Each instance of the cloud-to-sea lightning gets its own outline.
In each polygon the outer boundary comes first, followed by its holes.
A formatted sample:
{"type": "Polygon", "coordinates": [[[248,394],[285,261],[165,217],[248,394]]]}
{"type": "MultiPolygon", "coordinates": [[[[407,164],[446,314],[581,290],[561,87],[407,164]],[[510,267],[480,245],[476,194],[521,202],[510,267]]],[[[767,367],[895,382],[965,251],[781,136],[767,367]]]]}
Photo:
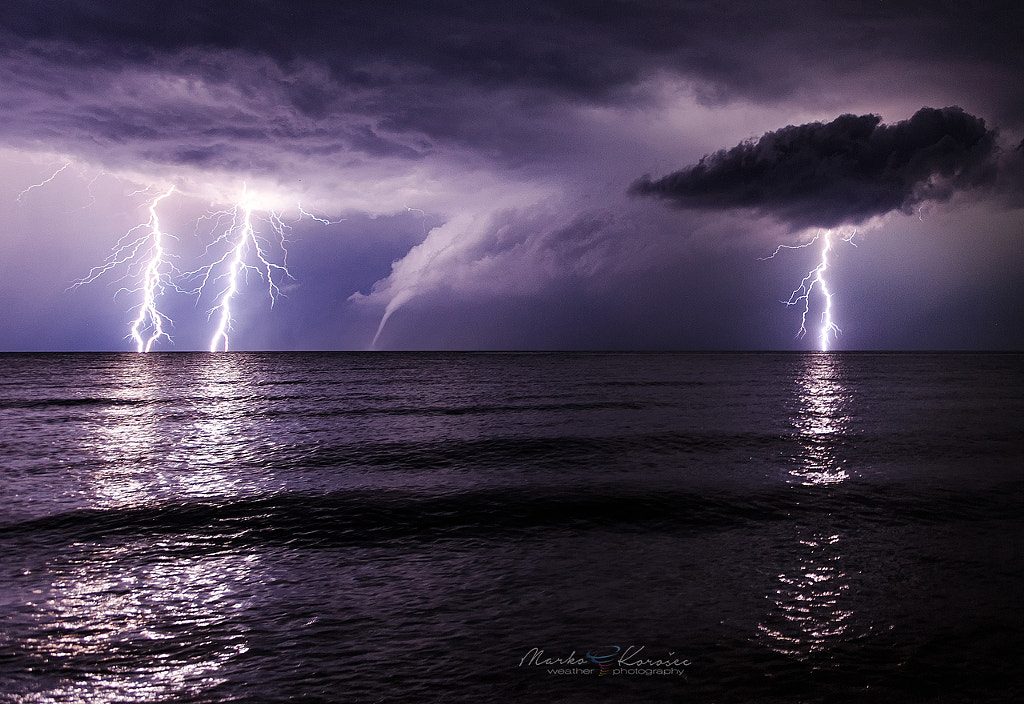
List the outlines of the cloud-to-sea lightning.
{"type": "MultiPolygon", "coordinates": [[[[140,294],[141,300],[130,309],[135,313],[127,336],[139,353],[149,352],[161,338],[170,341],[168,329],[172,322],[158,307],[158,299],[169,289],[178,293],[215,299],[207,315],[217,323],[207,348],[212,352],[229,349],[229,335],[234,321],[232,303],[252,272],[266,283],[272,307],[283,294],[281,287],[283,280],[292,278],[288,270],[288,232],[291,228],[280,211],[259,207],[258,200],[243,187],[241,199],[225,209],[203,216],[200,221],[213,220],[212,241],[206,246],[203,258],[209,262],[192,271],[183,271],[172,264],[165,240],[174,237],[165,232],[161,224],[159,211],[163,202],[173,194],[189,195],[172,186],[148,200],[148,220],[132,227],[119,238],[104,261],[71,285],[70,290],[89,284],[107,275],[118,275],[117,281],[128,281],[114,294],[140,294]],[[274,234],[269,238],[261,236],[258,230],[260,222],[274,234]]],[[[45,179],[22,190],[17,199],[20,203],[33,189],[45,187],[73,164],[69,160],[45,179]]],[[[313,214],[297,203],[298,219],[308,218],[323,225],[331,225],[341,222],[313,214]]],[[[128,193],[129,197],[152,194],[151,186],[128,193]]],[[[90,190],[90,205],[95,199],[90,190]]]]}
{"type": "Polygon", "coordinates": [[[212,214],[221,233],[207,249],[208,251],[219,245],[226,245],[226,250],[217,260],[190,273],[201,280],[196,292],[201,296],[208,287],[220,286],[215,295],[216,302],[210,311],[210,316],[218,321],[208,347],[211,352],[229,351],[229,333],[233,324],[232,302],[249,271],[257,273],[266,283],[272,307],[281,293],[276,276],[289,278],[285,232],[287,227],[277,213],[273,212],[264,219],[279,237],[279,246],[285,256],[280,264],[274,262],[269,254],[269,242],[257,234],[254,224],[256,218],[252,201],[246,196],[232,208],[212,214]]]}
{"type": "Polygon", "coordinates": [[[167,191],[153,200],[149,209],[150,214],[149,227],[151,233],[150,244],[150,254],[143,275],[142,287],[143,299],[138,315],[132,325],[131,330],[132,339],[136,342],[137,351],[149,352],[154,342],[161,337],[167,337],[164,330],[165,316],[157,309],[155,299],[157,294],[169,283],[168,270],[163,244],[164,235],[161,229],[156,207],[163,199],[171,195],[173,186],[167,191]]]}
{"type": "Polygon", "coordinates": [[[151,200],[148,208],[149,219],[133,228],[120,238],[111,254],[102,265],[93,268],[87,275],[73,284],[72,289],[90,283],[108,271],[123,266],[129,270],[124,277],[131,277],[137,271],[138,283],[133,287],[123,287],[117,292],[141,293],[142,299],[138,306],[138,312],[130,328],[129,336],[134,342],[138,353],[149,352],[155,342],[161,338],[170,339],[165,328],[171,321],[157,308],[157,297],[168,287],[177,288],[171,279],[173,268],[167,257],[164,240],[167,235],[161,229],[157,206],[174,192],[174,186],[151,200]]]}
{"type": "MultiPolygon", "coordinates": [[[[744,212],[800,229],[850,227],[895,213],[909,214],[931,203],[947,203],[959,192],[993,187],[1002,168],[996,131],[987,127],[984,120],[954,106],[939,109],[923,107],[906,120],[883,125],[881,115],[841,115],[832,121],[789,125],[703,156],[698,162],[656,178],[644,174],[629,187],[631,195],[660,198],[677,207],[691,210],[744,212]]],[[[820,260],[785,302],[788,306],[802,305],[803,312],[799,335],[806,334],[811,295],[824,299],[819,341],[823,351],[840,331],[833,318],[833,297],[827,279],[834,240],[831,230],[826,230],[804,245],[780,245],[770,259],[785,249],[804,248],[820,240],[822,244],[820,260]]]]}
{"type": "MultiPolygon", "coordinates": [[[[810,299],[815,290],[819,292],[823,303],[820,326],[818,330],[819,347],[822,352],[829,350],[830,336],[837,337],[842,331],[832,318],[833,299],[827,278],[833,243],[831,229],[817,234],[808,242],[798,245],[779,245],[773,253],[761,260],[772,259],[784,249],[801,249],[810,247],[821,239],[822,243],[818,264],[801,280],[800,284],[791,294],[788,300],[782,302],[789,306],[802,305],[800,328],[796,337],[802,337],[807,334],[807,320],[810,310],[810,299]]],[[[843,241],[847,242],[854,246],[853,240],[855,231],[848,236],[842,237],[843,241]]]]}

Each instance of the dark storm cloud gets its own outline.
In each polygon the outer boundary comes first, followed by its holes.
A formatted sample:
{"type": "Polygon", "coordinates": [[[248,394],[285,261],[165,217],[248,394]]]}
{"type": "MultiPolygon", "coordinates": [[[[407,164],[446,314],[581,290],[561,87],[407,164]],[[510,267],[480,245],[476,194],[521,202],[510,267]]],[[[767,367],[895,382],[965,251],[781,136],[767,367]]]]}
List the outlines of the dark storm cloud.
{"type": "Polygon", "coordinates": [[[853,224],[896,210],[907,213],[925,201],[947,201],[955,192],[991,182],[995,175],[995,135],[982,120],[954,107],[939,109],[923,108],[907,120],[884,126],[879,115],[843,115],[828,123],[814,123],[787,127],[700,159],[699,163],[656,180],[646,176],[634,183],[629,191],[636,195],[661,197],[680,207],[699,209],[751,209],[801,227],[853,224]]]}
{"type": "MultiPolygon", "coordinates": [[[[582,93],[598,93],[634,78],[636,61],[620,50],[615,58],[596,61],[602,47],[645,43],[631,41],[630,34],[644,35],[645,11],[632,3],[608,3],[606,8],[573,7],[573,3],[397,2],[322,2],[245,0],[217,3],[183,0],[173,3],[138,3],[131,0],[56,0],[48,3],[16,2],[9,5],[1,21],[11,36],[80,47],[80,59],[96,63],[142,61],[191,48],[234,51],[270,57],[283,64],[310,58],[330,65],[335,82],[365,87],[395,85],[395,76],[375,69],[382,63],[419,69],[418,81],[457,76],[481,85],[541,84],[582,93]],[[612,41],[610,32],[630,25],[625,40],[612,41]]],[[[297,100],[314,111],[324,106],[320,100],[307,101],[297,100]]]]}
{"type": "MultiPolygon", "coordinates": [[[[1024,4],[999,0],[979,8],[962,3],[932,3],[925,14],[910,0],[868,3],[853,0],[816,5],[790,0],[767,0],[754,6],[704,2],[554,0],[491,2],[320,2],[297,0],[181,0],[171,3],[141,3],[130,0],[12,0],[0,16],[0,42],[7,119],[0,127],[9,142],[44,140],[76,144],[98,139],[103,147],[169,139],[187,142],[162,154],[171,163],[181,153],[197,155],[213,141],[206,163],[230,151],[210,133],[218,129],[241,129],[233,142],[240,151],[224,165],[243,163],[268,140],[284,151],[345,152],[369,157],[416,158],[440,142],[484,151],[493,158],[518,162],[559,149],[548,128],[574,103],[634,105],[650,99],[643,82],[666,72],[692,81],[695,94],[709,104],[741,99],[773,104],[859,72],[900,64],[930,66],[938,59],[980,77],[960,84],[988,99],[986,114],[1003,124],[1020,123],[1024,102],[1019,91],[1005,89],[1024,72],[1024,4]],[[163,71],[211,87],[236,86],[240,94],[205,102],[194,95],[173,96],[175,104],[133,100],[134,94],[116,91],[120,72],[163,71]]],[[[163,152],[151,145],[145,152],[155,159],[163,152]]]]}
{"type": "Polygon", "coordinates": [[[270,56],[282,62],[312,57],[324,59],[336,72],[336,78],[353,83],[380,83],[368,66],[381,60],[421,67],[442,75],[461,75],[481,84],[530,84],[596,96],[631,81],[651,59],[719,83],[721,91],[751,94],[795,84],[793,75],[776,71],[784,63],[829,47],[839,65],[851,51],[885,58],[926,56],[931,60],[940,46],[943,55],[959,60],[1021,62],[1006,51],[1020,45],[1019,28],[1024,12],[1014,0],[990,0],[981,6],[951,2],[931,2],[926,13],[912,0],[894,0],[878,4],[847,0],[813,6],[792,0],[766,0],[753,7],[699,1],[611,0],[512,0],[484,2],[397,0],[393,2],[281,0],[178,0],[172,3],[140,3],[133,0],[16,0],[6,3],[2,24],[13,36],[72,44],[83,48],[96,60],[148,60],[156,53],[169,53],[192,47],[233,50],[270,56]],[[786,36],[785,52],[765,52],[786,36]]]}

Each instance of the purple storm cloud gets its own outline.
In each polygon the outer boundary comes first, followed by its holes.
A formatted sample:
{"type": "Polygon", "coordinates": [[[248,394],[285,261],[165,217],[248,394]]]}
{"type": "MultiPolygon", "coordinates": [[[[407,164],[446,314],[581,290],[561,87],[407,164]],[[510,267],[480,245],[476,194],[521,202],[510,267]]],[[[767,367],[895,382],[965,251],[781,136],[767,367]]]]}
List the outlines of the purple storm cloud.
{"type": "MultiPolygon", "coordinates": [[[[241,290],[231,349],[602,348],[799,348],[775,307],[777,290],[794,274],[782,262],[758,262],[780,242],[801,242],[812,228],[855,223],[864,229],[861,248],[835,262],[835,276],[844,276],[844,344],[854,347],[1015,347],[1024,344],[1018,301],[1024,290],[1021,141],[1024,137],[1024,6],[1008,0],[928,6],[906,0],[824,3],[770,0],[754,5],[656,0],[395,3],[250,0],[141,3],[124,0],[11,0],[0,14],[0,335],[3,349],[127,349],[126,328],[135,316],[131,270],[67,291],[108,256],[125,232],[147,220],[152,194],[174,191],[159,204],[169,260],[184,271],[200,269],[211,232],[206,214],[231,208],[245,192],[259,213],[284,217],[289,272],[275,303],[241,290]]],[[[210,336],[210,298],[188,296],[186,281],[156,301],[172,322],[167,349],[204,349],[210,336]]]]}
{"type": "Polygon", "coordinates": [[[831,227],[858,223],[895,210],[908,214],[925,201],[947,201],[955,192],[993,182],[995,175],[995,138],[982,120],[954,107],[941,109],[922,108],[907,120],[884,126],[879,115],[843,115],[828,123],[814,123],[786,127],[703,158],[695,165],[652,181],[648,175],[634,183],[630,190],[633,194],[663,198],[680,207],[719,209],[745,208],[774,216],[797,227],[831,227]]]}

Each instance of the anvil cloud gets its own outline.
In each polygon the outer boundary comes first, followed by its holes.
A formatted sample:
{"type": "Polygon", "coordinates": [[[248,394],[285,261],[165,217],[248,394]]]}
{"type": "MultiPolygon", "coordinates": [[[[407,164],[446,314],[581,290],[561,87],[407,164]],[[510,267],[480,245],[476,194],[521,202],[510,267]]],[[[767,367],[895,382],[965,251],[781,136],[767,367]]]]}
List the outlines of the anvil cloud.
{"type": "MultiPolygon", "coordinates": [[[[184,249],[192,246],[195,215],[227,203],[244,187],[283,212],[300,204],[342,222],[327,228],[309,220],[293,222],[290,262],[296,281],[272,312],[262,300],[243,311],[235,341],[240,348],[594,347],[757,348],[800,347],[775,312],[781,282],[793,273],[756,262],[779,241],[801,241],[812,228],[855,223],[875,234],[847,262],[847,345],[858,347],[1023,345],[1018,307],[1000,303],[1022,291],[1021,202],[1012,154],[1024,135],[1024,9],[1014,1],[920,6],[909,1],[812,3],[771,0],[748,7],[701,1],[346,3],[258,1],[139,3],[122,0],[12,0],[0,17],[0,145],[3,157],[0,301],[9,313],[0,325],[4,349],[121,349],[126,301],[109,299],[121,284],[64,292],[69,283],[89,270],[141,212],[141,188],[176,186],[165,217],[184,249]],[[66,163],[72,165],[46,186],[16,197],[66,163]],[[889,296],[875,295],[880,285],[899,292],[898,315],[889,296]],[[667,199],[676,209],[628,194],[632,191],[667,199]],[[642,173],[671,175],[637,182],[642,173]]],[[[205,321],[195,303],[170,299],[178,348],[203,347],[205,321]]]]}

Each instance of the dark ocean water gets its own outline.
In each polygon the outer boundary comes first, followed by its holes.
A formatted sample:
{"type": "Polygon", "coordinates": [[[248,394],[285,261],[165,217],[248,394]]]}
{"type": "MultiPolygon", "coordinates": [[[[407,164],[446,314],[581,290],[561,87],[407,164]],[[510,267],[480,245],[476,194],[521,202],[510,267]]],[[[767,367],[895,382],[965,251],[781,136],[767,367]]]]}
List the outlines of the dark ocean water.
{"type": "Polygon", "coordinates": [[[1024,354],[197,354],[0,355],[0,702],[1024,702],[1024,354]]]}

